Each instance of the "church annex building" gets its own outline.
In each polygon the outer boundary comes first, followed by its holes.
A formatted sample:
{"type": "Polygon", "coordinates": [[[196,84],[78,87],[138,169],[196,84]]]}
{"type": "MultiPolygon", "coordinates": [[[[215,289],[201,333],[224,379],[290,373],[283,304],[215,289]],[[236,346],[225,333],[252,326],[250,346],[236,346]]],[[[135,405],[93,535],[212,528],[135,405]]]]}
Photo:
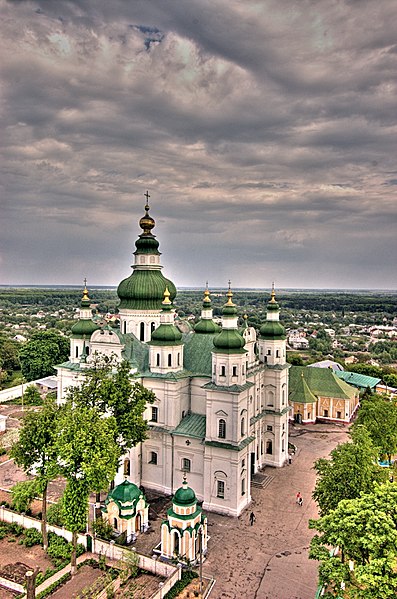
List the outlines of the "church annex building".
{"type": "Polygon", "coordinates": [[[173,305],[176,294],[175,284],[163,276],[158,242],[153,232],[155,223],[146,204],[145,213],[139,223],[142,232],[136,241],[135,260],[132,274],[118,285],[120,327],[100,326],[93,320],[87,288],[84,289],[78,321],[73,325],[69,361],[57,366],[58,388],[58,401],[63,401],[69,386],[81,384],[91,356],[96,352],[128,360],[131,366],[131,374],[146,387],[155,393],[156,401],[147,407],[145,417],[149,424],[149,438],[129,451],[115,481],[116,485],[122,483],[126,471],[130,482],[171,496],[180,486],[184,473],[188,473],[189,482],[204,509],[237,517],[251,501],[251,476],[265,466],[282,467],[288,459],[288,365],[286,361],[286,338],[284,329],[279,320],[279,308],[273,290],[267,306],[267,319],[257,336],[255,329],[246,325],[239,326],[237,309],[230,286],[223,309],[221,328],[213,321],[210,291],[205,289],[200,320],[186,334],[178,328],[173,305]]]}

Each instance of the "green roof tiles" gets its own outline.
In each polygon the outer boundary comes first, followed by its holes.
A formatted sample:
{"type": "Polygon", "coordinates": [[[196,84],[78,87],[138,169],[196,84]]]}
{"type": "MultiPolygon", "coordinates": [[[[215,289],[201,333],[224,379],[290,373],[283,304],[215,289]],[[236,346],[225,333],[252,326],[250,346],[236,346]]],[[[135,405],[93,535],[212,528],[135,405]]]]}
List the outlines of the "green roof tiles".
{"type": "Polygon", "coordinates": [[[299,377],[297,383],[291,392],[289,397],[290,401],[300,403],[316,403],[317,399],[315,395],[310,391],[309,387],[305,381],[303,371],[299,377]]]}
{"type": "Polygon", "coordinates": [[[347,383],[353,386],[357,387],[361,389],[365,389],[368,387],[372,389],[381,382],[381,379],[365,375],[347,371],[336,371],[335,374],[341,379],[347,383]]]}
{"type": "Polygon", "coordinates": [[[289,372],[290,397],[294,396],[296,388],[301,382],[301,375],[303,372],[305,381],[311,393],[316,396],[331,397],[345,399],[350,399],[356,396],[357,390],[338,378],[334,372],[330,369],[310,367],[292,366],[289,372]]]}
{"type": "Polygon", "coordinates": [[[212,371],[212,357],[211,353],[214,349],[213,342],[214,335],[208,334],[204,335],[191,332],[183,335],[183,340],[185,344],[184,349],[184,365],[185,369],[194,375],[199,376],[211,377],[212,371]]]}
{"type": "Polygon", "coordinates": [[[230,386],[223,386],[217,385],[211,381],[202,386],[204,387],[202,388],[218,391],[224,391],[232,393],[239,393],[254,386],[254,383],[247,381],[245,384],[241,385],[234,384],[230,386]]]}
{"type": "Polygon", "coordinates": [[[177,427],[172,432],[173,435],[178,435],[201,439],[204,439],[206,434],[206,416],[199,414],[191,413],[183,418],[177,427]]]}
{"type": "Polygon", "coordinates": [[[124,309],[153,310],[161,310],[166,286],[170,293],[171,301],[173,301],[176,295],[176,290],[175,286],[170,280],[166,279],[159,270],[135,270],[130,277],[123,280],[118,286],[117,293],[120,300],[120,304],[119,308],[124,309]]]}

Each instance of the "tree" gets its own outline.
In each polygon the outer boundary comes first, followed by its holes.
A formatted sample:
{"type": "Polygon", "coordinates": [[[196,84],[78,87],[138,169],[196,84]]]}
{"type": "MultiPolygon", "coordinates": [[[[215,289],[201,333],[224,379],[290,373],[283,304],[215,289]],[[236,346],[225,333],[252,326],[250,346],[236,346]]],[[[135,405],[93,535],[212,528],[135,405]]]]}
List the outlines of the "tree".
{"type": "Polygon", "coordinates": [[[22,481],[17,483],[13,486],[11,490],[12,500],[12,506],[16,511],[21,512],[26,512],[29,508],[32,502],[35,498],[38,493],[38,485],[36,480],[31,480],[27,481],[22,481]]]}
{"type": "Polygon", "coordinates": [[[23,394],[23,403],[26,405],[40,405],[41,403],[41,395],[39,391],[35,385],[29,385],[25,390],[23,394]]]}
{"type": "Polygon", "coordinates": [[[23,468],[26,473],[36,475],[36,492],[42,496],[42,519],[41,528],[44,550],[47,551],[48,545],[46,513],[47,509],[47,490],[48,484],[57,474],[55,441],[56,437],[55,427],[60,411],[54,400],[47,398],[44,402],[42,409],[37,412],[28,412],[24,417],[22,427],[19,432],[19,438],[12,447],[10,456],[14,458],[17,465],[23,468]]]}
{"type": "Polygon", "coordinates": [[[358,498],[362,492],[369,492],[373,489],[375,481],[380,482],[386,480],[388,474],[386,470],[378,466],[377,462],[379,450],[373,444],[366,429],[362,426],[357,426],[351,433],[352,441],[338,445],[331,453],[331,459],[321,458],[316,461],[314,467],[317,473],[316,485],[312,495],[319,507],[320,514],[325,515],[336,508],[341,500],[358,498]]]}
{"type": "Polygon", "coordinates": [[[121,449],[130,448],[147,438],[147,424],[143,417],[147,404],[153,402],[155,398],[154,393],[136,382],[132,382],[130,376],[130,364],[126,361],[118,363],[112,358],[95,356],[90,366],[86,371],[85,379],[79,387],[73,387],[69,391],[67,400],[76,406],[87,406],[97,409],[100,413],[114,416],[117,424],[118,434],[118,441],[121,449]]]}
{"type": "Polygon", "coordinates": [[[73,533],[72,541],[73,549],[71,558],[72,574],[76,573],[76,559],[77,533],[86,527],[88,514],[88,501],[90,492],[107,489],[116,472],[120,453],[116,440],[118,433],[116,421],[113,416],[103,417],[95,408],[84,406],[76,407],[69,402],[63,409],[57,422],[56,432],[57,438],[56,446],[59,471],[66,479],[66,486],[62,501],[63,513],[66,528],[73,533]]]}
{"type": "Polygon", "coordinates": [[[69,357],[69,340],[65,337],[54,331],[40,331],[32,334],[30,340],[23,345],[20,350],[20,358],[22,373],[25,378],[30,381],[44,377],[53,374],[54,365],[64,362],[69,357]]]}
{"type": "Polygon", "coordinates": [[[397,404],[380,395],[374,394],[362,403],[357,418],[353,428],[363,424],[368,431],[374,445],[378,447],[380,456],[387,456],[388,461],[391,461],[392,455],[397,452],[397,404]]]}
{"type": "Polygon", "coordinates": [[[381,485],[376,485],[372,493],[363,494],[359,498],[341,501],[336,509],[319,519],[310,521],[309,527],[320,532],[311,541],[309,557],[320,561],[319,574],[320,583],[327,586],[327,590],[334,596],[351,599],[396,598],[397,591],[397,485],[392,482],[381,485]],[[330,547],[335,549],[330,553],[330,547]],[[335,548],[339,548],[336,554],[335,548]]]}

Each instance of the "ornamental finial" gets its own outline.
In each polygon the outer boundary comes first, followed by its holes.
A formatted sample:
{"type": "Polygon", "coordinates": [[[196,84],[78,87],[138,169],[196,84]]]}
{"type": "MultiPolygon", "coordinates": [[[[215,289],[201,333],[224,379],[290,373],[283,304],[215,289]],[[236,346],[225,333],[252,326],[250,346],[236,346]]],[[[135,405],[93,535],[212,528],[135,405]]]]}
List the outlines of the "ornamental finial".
{"type": "Polygon", "coordinates": [[[88,279],[84,278],[84,285],[82,301],[88,301],[89,299],[87,285],[87,280],[88,279]]]}
{"type": "Polygon", "coordinates": [[[139,223],[141,228],[143,229],[143,234],[146,235],[150,235],[152,230],[155,226],[155,222],[153,218],[149,215],[150,206],[149,205],[149,198],[151,197],[148,191],[142,195],[144,195],[146,199],[145,210],[145,215],[141,218],[139,223]]]}
{"type": "Polygon", "coordinates": [[[171,304],[170,297],[170,293],[168,289],[168,286],[166,286],[164,293],[164,299],[162,303],[164,305],[169,305],[171,304]]]}
{"type": "Polygon", "coordinates": [[[272,284],[271,298],[270,302],[272,303],[276,303],[275,296],[274,281],[272,284]]]}
{"type": "Polygon", "coordinates": [[[211,303],[210,294],[210,292],[208,288],[208,281],[206,281],[206,286],[205,288],[203,301],[206,303],[211,303]]]}
{"type": "Polygon", "coordinates": [[[227,305],[233,305],[232,299],[233,295],[233,294],[231,290],[231,282],[229,279],[228,284],[228,289],[227,296],[228,298],[227,305]]]}

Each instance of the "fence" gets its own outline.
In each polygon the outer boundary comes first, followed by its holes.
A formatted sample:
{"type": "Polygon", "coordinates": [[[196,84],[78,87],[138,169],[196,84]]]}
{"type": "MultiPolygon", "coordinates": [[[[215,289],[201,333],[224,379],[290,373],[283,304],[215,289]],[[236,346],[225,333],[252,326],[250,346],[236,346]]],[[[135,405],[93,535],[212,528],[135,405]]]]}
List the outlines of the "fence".
{"type": "Polygon", "coordinates": [[[24,585],[19,584],[7,579],[0,577],[0,587],[3,587],[19,593],[23,593],[25,590],[23,586],[24,585]]]}

